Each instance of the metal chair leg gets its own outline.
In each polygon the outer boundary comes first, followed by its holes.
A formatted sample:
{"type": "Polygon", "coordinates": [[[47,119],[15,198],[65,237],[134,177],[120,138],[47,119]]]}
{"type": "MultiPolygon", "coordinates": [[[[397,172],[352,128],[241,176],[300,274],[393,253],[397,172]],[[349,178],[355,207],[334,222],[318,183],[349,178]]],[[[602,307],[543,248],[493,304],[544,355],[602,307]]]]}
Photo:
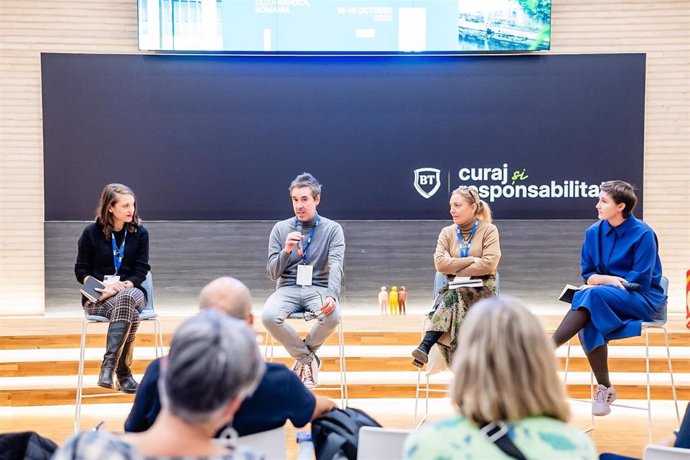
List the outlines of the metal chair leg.
{"type": "Polygon", "coordinates": [[[564,386],[567,393],[567,383],[569,367],[569,362],[571,347],[571,340],[569,340],[567,344],[567,350],[565,367],[564,372],[564,386]]]}
{"type": "MultiPolygon", "coordinates": [[[[589,403],[591,404],[594,398],[594,376],[592,371],[590,369],[590,399],[589,403]]],[[[590,407],[590,411],[591,425],[582,432],[587,433],[588,433],[594,430],[594,415],[590,407]]]]}
{"type": "Polygon", "coordinates": [[[421,368],[418,368],[417,375],[417,381],[415,397],[415,405],[414,416],[413,427],[417,428],[417,427],[421,425],[421,423],[420,422],[418,426],[417,420],[418,418],[418,409],[420,392],[421,380],[421,368]]]}
{"type": "Polygon", "coordinates": [[[76,392],[75,410],[74,429],[76,435],[80,430],[80,423],[81,409],[83,394],[83,382],[85,362],[86,336],[88,320],[83,319],[80,344],[80,354],[78,371],[77,394],[76,392]]]}
{"type": "Polygon", "coordinates": [[[154,342],[156,358],[162,357],[164,353],[164,346],[163,339],[162,326],[160,322],[157,318],[153,318],[154,326],[154,342]]]}
{"type": "MultiPolygon", "coordinates": [[[[569,366],[570,356],[571,351],[572,339],[567,342],[566,363],[565,362],[564,376],[564,386],[567,393],[567,382],[569,370],[569,366]]],[[[594,395],[593,387],[594,389],[594,379],[593,374],[590,370],[590,396],[589,405],[593,399],[594,395]]],[[[584,434],[590,432],[594,430],[594,415],[590,412],[591,422],[590,426],[582,430],[584,434]]],[[[574,401],[579,402],[585,402],[581,400],[574,398],[569,398],[574,401]]]]}
{"type": "Polygon", "coordinates": [[[668,336],[668,332],[666,328],[662,326],[663,332],[664,330],[665,345],[667,353],[667,358],[669,373],[672,389],[672,393],[674,401],[677,420],[677,424],[680,425],[680,414],[677,396],[675,384],[674,377],[672,369],[672,363],[668,336]]]}
{"type": "Polygon", "coordinates": [[[343,408],[347,408],[348,403],[347,373],[346,366],[345,347],[344,330],[342,324],[342,318],[341,318],[338,325],[339,356],[340,378],[341,392],[341,404],[343,408]]]}
{"type": "Polygon", "coordinates": [[[646,376],[646,387],[647,401],[648,435],[648,443],[652,443],[652,432],[651,409],[651,396],[650,373],[649,343],[649,337],[647,329],[643,329],[643,333],[645,338],[645,354],[646,376]]]}

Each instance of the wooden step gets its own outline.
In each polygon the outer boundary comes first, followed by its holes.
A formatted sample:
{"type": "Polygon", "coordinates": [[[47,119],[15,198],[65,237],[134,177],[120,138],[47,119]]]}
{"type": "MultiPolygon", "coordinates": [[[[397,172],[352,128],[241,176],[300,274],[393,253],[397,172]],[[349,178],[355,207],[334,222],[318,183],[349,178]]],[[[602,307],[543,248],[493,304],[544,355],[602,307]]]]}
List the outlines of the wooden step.
{"type": "MultiPolygon", "coordinates": [[[[79,350],[74,348],[62,349],[0,350],[0,377],[55,376],[75,375],[78,370],[79,350]]],[[[346,348],[346,367],[348,371],[370,371],[393,372],[414,370],[411,364],[412,359],[410,355],[413,345],[391,346],[348,346],[346,348]]],[[[609,367],[612,372],[644,372],[646,368],[644,357],[644,347],[612,347],[609,354],[609,367]]],[[[672,368],[675,373],[690,373],[690,347],[672,347],[672,368]]],[[[133,373],[143,373],[155,355],[155,349],[150,347],[137,347],[134,354],[133,373]]],[[[338,348],[334,345],[326,345],[320,349],[319,356],[323,364],[323,371],[337,371],[340,366],[337,358],[338,348]]],[[[668,367],[665,347],[650,347],[650,369],[653,373],[668,372],[668,367]]],[[[85,355],[85,371],[86,375],[98,373],[103,355],[103,348],[87,348],[85,355]]],[[[588,371],[590,367],[580,347],[571,351],[570,371],[588,371]]],[[[274,349],[275,361],[291,367],[293,360],[281,346],[274,349]]],[[[565,347],[558,350],[559,362],[563,370],[565,365],[565,347]]]]}
{"type": "MultiPolygon", "coordinates": [[[[82,319],[78,317],[35,317],[0,320],[0,404],[13,407],[64,404],[73,404],[76,393],[76,380],[82,319]]],[[[418,375],[411,365],[410,353],[420,339],[423,315],[387,318],[370,315],[346,315],[344,319],[349,395],[353,398],[414,398],[418,375]]],[[[612,378],[621,398],[646,399],[645,351],[642,337],[611,342],[609,354],[612,378]]],[[[680,398],[690,399],[690,334],[681,318],[669,323],[672,361],[680,398]]],[[[666,366],[666,351],[661,330],[650,330],[650,363],[653,399],[671,399],[671,393],[666,366]]],[[[107,324],[95,324],[88,327],[85,369],[85,395],[103,394],[95,384],[104,348],[107,324]]],[[[574,397],[589,398],[589,367],[583,352],[575,338],[571,352],[568,392],[574,397]]],[[[339,397],[338,391],[322,389],[338,383],[337,336],[333,334],[319,352],[323,365],[320,379],[322,388],[315,392],[335,398],[339,397]]],[[[133,371],[140,376],[155,355],[153,345],[153,327],[145,321],[138,332],[133,371]]],[[[85,404],[120,402],[131,403],[133,396],[113,392],[111,396],[88,397],[85,404]]],[[[186,317],[161,317],[161,323],[167,342],[175,329],[186,317]]],[[[432,378],[431,387],[442,391],[431,396],[443,397],[451,374],[447,372],[432,378]]],[[[276,361],[290,366],[293,362],[281,345],[274,348],[276,361]]],[[[293,326],[303,335],[314,325],[303,321],[292,321],[293,326]]],[[[542,318],[547,331],[556,324],[560,318],[542,318]]],[[[566,346],[557,350],[558,361],[564,366],[566,346]]],[[[259,323],[256,327],[258,341],[265,337],[259,323]]]]}
{"type": "MultiPolygon", "coordinates": [[[[0,350],[19,349],[77,348],[80,344],[82,317],[41,317],[3,317],[0,323],[0,350]]],[[[373,315],[346,315],[342,318],[346,345],[414,345],[419,342],[422,333],[423,315],[413,315],[390,317],[384,317],[373,315]]],[[[690,346],[690,330],[686,329],[682,318],[678,317],[668,323],[670,346],[690,346]]],[[[95,347],[104,346],[107,324],[89,324],[87,331],[87,347],[95,347]]],[[[174,331],[188,316],[159,317],[164,335],[164,343],[168,344],[174,331]]],[[[154,346],[152,321],[143,321],[137,334],[137,346],[143,347],[154,346]]],[[[661,329],[653,328],[649,330],[649,344],[653,346],[664,346],[664,337],[661,329]]],[[[643,336],[610,342],[612,346],[644,346],[643,336]]],[[[300,320],[294,320],[289,323],[300,333],[306,333],[314,323],[300,320]]],[[[545,317],[541,319],[547,331],[553,331],[559,318],[545,317]]],[[[262,341],[266,331],[258,320],[254,327],[262,341]]],[[[330,336],[326,344],[333,345],[337,344],[336,334],[330,336]]],[[[580,347],[576,336],[572,342],[574,346],[580,347]]]]}
{"type": "MultiPolygon", "coordinates": [[[[58,377],[38,377],[0,378],[0,406],[27,406],[73,404],[76,396],[76,376],[60,376],[58,377]]],[[[348,396],[354,398],[414,398],[416,393],[418,373],[413,371],[400,372],[347,372],[348,396]]],[[[645,374],[631,373],[612,373],[611,378],[615,385],[620,399],[646,399],[645,374]]],[[[106,390],[96,386],[97,375],[85,376],[84,394],[92,396],[83,400],[85,404],[123,402],[132,402],[133,396],[106,390]],[[95,398],[91,395],[102,395],[95,398]]],[[[589,398],[589,373],[585,372],[569,373],[568,395],[578,398],[589,398]]],[[[661,374],[651,376],[652,399],[673,399],[669,379],[661,374]]],[[[430,394],[430,397],[445,397],[445,392],[452,377],[449,371],[432,376],[429,388],[443,391],[430,394]]],[[[676,388],[679,399],[690,399],[690,374],[676,375],[676,388]]],[[[319,386],[333,388],[339,385],[339,372],[320,372],[319,377],[319,386]]],[[[315,393],[337,399],[340,395],[336,389],[325,390],[317,387],[315,393]]],[[[420,379],[425,382],[424,373],[420,379]]],[[[134,377],[140,380],[141,374],[134,377]]]]}

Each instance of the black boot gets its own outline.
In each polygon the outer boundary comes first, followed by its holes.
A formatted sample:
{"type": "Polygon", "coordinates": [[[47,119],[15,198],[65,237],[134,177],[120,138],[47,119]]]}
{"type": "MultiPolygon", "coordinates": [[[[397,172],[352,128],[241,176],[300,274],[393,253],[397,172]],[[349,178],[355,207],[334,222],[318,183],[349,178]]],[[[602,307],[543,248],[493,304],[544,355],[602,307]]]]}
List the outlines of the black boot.
{"type": "Polygon", "coordinates": [[[131,323],[126,321],[109,322],[109,324],[106,341],[106,348],[98,380],[97,385],[104,388],[116,389],[113,376],[118,361],[131,327],[131,323]]]}
{"type": "Polygon", "coordinates": [[[433,345],[437,343],[440,338],[444,333],[441,331],[427,331],[422,341],[416,349],[412,351],[413,361],[413,365],[421,368],[424,364],[428,363],[428,355],[430,350],[433,345]]]}
{"type": "Polygon", "coordinates": [[[136,393],[139,385],[134,379],[130,368],[133,358],[134,340],[125,343],[117,365],[116,373],[117,377],[117,387],[125,393],[132,394],[136,393]]]}

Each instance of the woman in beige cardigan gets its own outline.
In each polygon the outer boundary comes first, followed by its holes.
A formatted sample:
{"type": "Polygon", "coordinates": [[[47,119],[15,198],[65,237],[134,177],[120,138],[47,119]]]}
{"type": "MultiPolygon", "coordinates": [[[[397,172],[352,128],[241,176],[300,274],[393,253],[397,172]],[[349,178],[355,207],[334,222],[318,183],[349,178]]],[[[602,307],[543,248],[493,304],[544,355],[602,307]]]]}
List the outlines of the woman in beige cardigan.
{"type": "Polygon", "coordinates": [[[431,325],[423,340],[412,353],[414,366],[421,367],[427,363],[429,350],[447,333],[447,340],[443,340],[439,343],[441,351],[448,364],[457,345],[457,336],[465,315],[470,306],[481,299],[496,295],[496,271],[501,255],[498,230],[491,222],[491,211],[488,204],[481,200],[475,188],[462,186],[453,191],[449,203],[453,224],[443,228],[439,235],[434,260],[436,270],[452,281],[455,276],[469,277],[482,280],[483,287],[461,287],[449,290],[447,282],[437,298],[431,317],[431,325]]]}

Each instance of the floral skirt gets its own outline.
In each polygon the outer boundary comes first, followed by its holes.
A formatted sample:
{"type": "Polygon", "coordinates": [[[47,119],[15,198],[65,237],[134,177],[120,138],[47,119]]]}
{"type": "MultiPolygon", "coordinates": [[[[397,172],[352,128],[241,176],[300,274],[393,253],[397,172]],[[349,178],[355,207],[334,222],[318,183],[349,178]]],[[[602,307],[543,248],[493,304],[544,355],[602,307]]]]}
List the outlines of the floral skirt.
{"type": "Polygon", "coordinates": [[[428,330],[448,333],[447,340],[441,339],[438,345],[442,355],[449,365],[457,346],[459,331],[467,312],[472,305],[482,299],[491,297],[496,295],[496,280],[494,275],[482,277],[485,286],[479,287],[466,287],[454,289],[444,288],[439,295],[434,306],[434,310],[430,315],[431,325],[428,330]]]}

